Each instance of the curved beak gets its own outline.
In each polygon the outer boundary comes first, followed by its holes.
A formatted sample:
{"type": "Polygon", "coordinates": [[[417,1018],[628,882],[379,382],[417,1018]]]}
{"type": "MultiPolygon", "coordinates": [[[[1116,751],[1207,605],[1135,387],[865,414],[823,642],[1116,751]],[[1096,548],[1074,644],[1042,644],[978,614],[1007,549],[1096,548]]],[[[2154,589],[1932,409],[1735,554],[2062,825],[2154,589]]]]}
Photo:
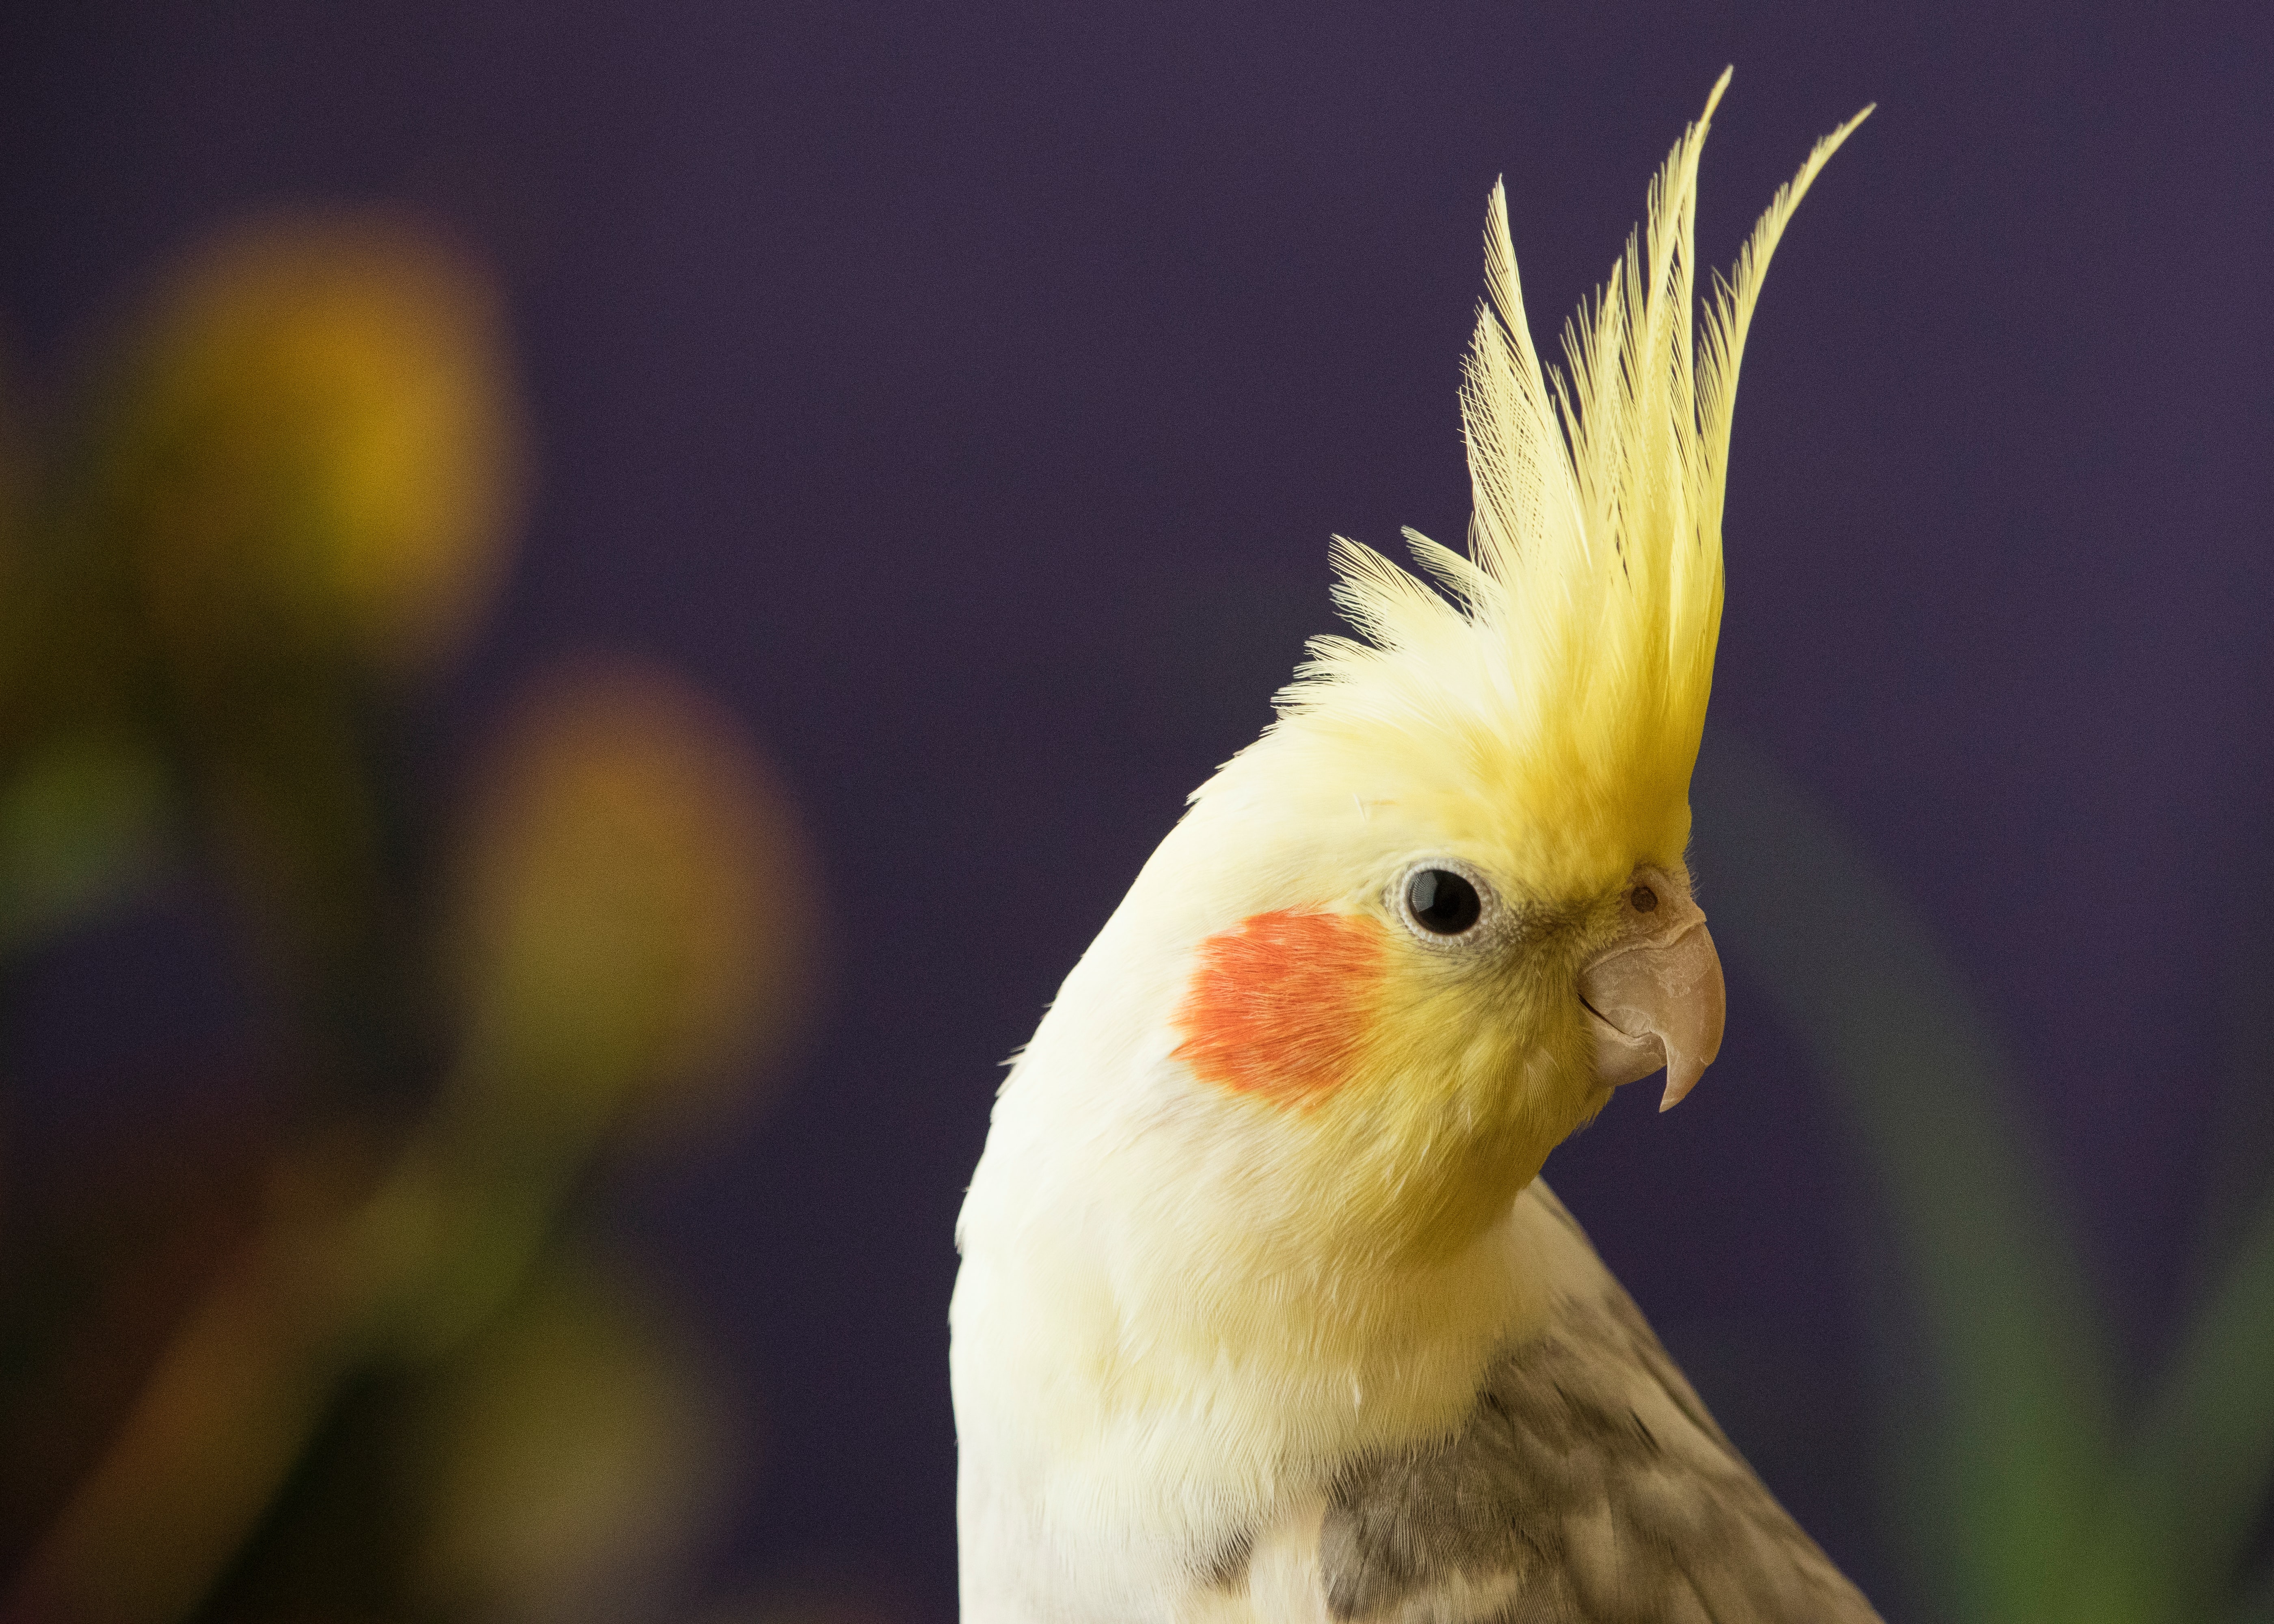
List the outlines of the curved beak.
{"type": "Polygon", "coordinates": [[[1598,1080],[1614,1088],[1665,1068],[1668,1080],[1659,1109],[1669,1109],[1688,1094],[1719,1052],[1725,1017],[1725,989],[1718,956],[1701,914],[1665,937],[1621,946],[1585,968],[1578,978],[1579,991],[1593,1020],[1598,1080]]]}

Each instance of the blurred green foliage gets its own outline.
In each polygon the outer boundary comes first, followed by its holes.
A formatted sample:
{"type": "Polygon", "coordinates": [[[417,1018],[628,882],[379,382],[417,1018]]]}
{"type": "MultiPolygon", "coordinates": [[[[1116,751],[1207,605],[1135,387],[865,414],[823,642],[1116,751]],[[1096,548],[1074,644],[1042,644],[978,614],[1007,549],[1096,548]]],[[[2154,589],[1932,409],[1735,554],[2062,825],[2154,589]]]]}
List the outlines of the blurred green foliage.
{"type": "Polygon", "coordinates": [[[2238,1245],[2205,1275],[2210,1285],[2128,1417],[2117,1400],[2114,1350],[2005,1055],[1930,932],[1828,815],[1773,765],[1729,738],[1716,736],[1700,757],[1692,798],[1713,879],[1713,926],[1735,968],[1772,997],[1830,1081],[1897,1240],[1909,1315],[1877,1328],[1886,1340],[1917,1342],[1926,1378],[1888,1392],[1883,1436],[1892,1478],[1891,1507],[1921,1598],[1955,1624],[2209,1624],[2274,1617],[2274,1583],[2246,1583],[2250,1543],[2274,1490],[2274,1190],[2263,1194],[2238,1245]]]}
{"type": "Polygon", "coordinates": [[[455,805],[435,802],[419,694],[475,630],[507,560],[523,482],[522,427],[494,293],[478,269],[403,217],[369,213],[277,219],[216,240],[163,277],[41,455],[18,433],[0,443],[0,966],[15,966],[92,914],[186,875],[230,903],[282,1028],[258,1086],[220,1087],[204,1116],[93,1149],[11,1194],[0,1257],[0,1559],[13,1574],[6,1616],[131,1624],[192,1619],[605,1619],[654,1611],[726,1484],[737,1410],[665,1302],[634,1290],[583,1237],[578,1196],[614,1147],[737,1102],[805,1001],[794,934],[807,868],[788,800],[731,718],[665,671],[591,658],[537,680],[500,724],[455,805]]]}

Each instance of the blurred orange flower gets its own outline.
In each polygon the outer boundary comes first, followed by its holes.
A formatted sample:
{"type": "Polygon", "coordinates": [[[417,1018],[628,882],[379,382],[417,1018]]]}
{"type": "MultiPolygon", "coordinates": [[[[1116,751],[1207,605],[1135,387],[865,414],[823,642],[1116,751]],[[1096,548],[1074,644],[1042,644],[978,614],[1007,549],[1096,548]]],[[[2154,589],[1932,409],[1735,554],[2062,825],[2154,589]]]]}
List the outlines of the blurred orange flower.
{"type": "Polygon", "coordinates": [[[812,978],[809,859],[787,796],[735,723],[678,680],[644,665],[588,665],[553,679],[524,703],[493,755],[460,852],[452,960],[469,1027],[461,1081],[533,1110],[532,1091],[570,1116],[603,1114],[632,1090],[668,1113],[710,1098],[787,1033],[812,978]]]}

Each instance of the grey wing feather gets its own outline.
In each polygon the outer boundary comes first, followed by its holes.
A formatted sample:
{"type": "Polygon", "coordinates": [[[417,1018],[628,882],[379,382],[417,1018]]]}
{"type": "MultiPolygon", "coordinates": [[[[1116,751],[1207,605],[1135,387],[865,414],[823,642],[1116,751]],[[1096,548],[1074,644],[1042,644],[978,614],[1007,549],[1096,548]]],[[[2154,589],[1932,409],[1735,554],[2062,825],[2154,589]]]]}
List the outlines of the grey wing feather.
{"type": "Polygon", "coordinates": [[[1716,1425],[1624,1290],[1600,1264],[1577,1223],[1544,1186],[1526,1192],[1586,1255],[1572,1291],[1546,1333],[1508,1352],[1491,1371],[1465,1428],[1449,1440],[1409,1455],[1355,1463],[1330,1492],[1321,1538],[1320,1569],[1330,1615],[1343,1624],[1878,1624],[1878,1614],[1781,1507],[1716,1425]]]}

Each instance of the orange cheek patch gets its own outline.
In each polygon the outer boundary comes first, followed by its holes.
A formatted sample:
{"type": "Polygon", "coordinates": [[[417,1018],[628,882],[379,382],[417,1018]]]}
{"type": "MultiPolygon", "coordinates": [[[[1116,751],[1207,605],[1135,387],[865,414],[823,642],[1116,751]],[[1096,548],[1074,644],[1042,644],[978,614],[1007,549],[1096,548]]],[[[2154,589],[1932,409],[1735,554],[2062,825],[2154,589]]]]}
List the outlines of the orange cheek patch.
{"type": "Polygon", "coordinates": [[[1374,996],[1384,972],[1381,927],[1368,919],[1325,914],[1276,912],[1259,914],[1204,941],[1197,951],[1198,966],[1174,1019],[1185,1040],[1174,1052],[1201,1079],[1229,1089],[1259,1094],[1287,1105],[1312,1103],[1348,1079],[1372,1021],[1374,996]]]}

